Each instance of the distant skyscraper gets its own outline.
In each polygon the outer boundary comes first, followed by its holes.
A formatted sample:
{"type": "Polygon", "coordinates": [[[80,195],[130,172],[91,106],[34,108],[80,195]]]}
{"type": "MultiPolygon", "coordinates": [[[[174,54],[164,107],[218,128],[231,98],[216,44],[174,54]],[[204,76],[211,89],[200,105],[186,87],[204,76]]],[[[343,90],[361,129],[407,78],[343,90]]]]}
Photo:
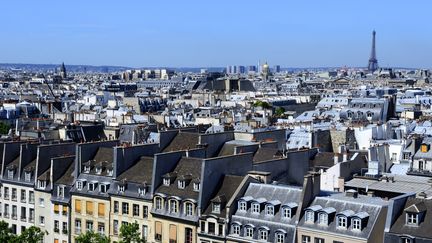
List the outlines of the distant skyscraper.
{"type": "Polygon", "coordinates": [[[281,70],[281,69],[280,65],[275,65],[273,69],[274,74],[275,73],[279,73],[281,70]]]}
{"type": "Polygon", "coordinates": [[[373,72],[378,69],[378,62],[376,56],[375,36],[376,34],[375,29],[372,33],[372,47],[370,56],[368,64],[368,70],[372,72],[373,72]]]}
{"type": "Polygon", "coordinates": [[[63,79],[67,78],[67,74],[66,69],[64,63],[65,62],[63,62],[60,68],[60,75],[63,79]]]}
{"type": "Polygon", "coordinates": [[[241,66],[237,66],[237,73],[241,74],[245,73],[245,67],[240,65],[241,66]]]}
{"type": "Polygon", "coordinates": [[[256,66],[252,65],[250,66],[248,66],[248,72],[256,72],[257,71],[256,66]]]}

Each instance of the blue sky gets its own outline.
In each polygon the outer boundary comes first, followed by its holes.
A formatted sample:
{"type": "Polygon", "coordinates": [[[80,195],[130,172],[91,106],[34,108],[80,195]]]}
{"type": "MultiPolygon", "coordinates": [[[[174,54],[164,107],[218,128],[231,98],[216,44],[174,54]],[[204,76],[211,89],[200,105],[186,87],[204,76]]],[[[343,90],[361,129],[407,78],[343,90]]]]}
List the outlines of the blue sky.
{"type": "Polygon", "coordinates": [[[67,64],[118,65],[137,67],[152,66],[192,67],[258,64],[258,60],[267,60],[270,65],[278,64],[284,67],[319,67],[366,66],[370,51],[372,29],[377,30],[377,56],[380,66],[432,67],[432,29],[430,13],[432,1],[366,0],[361,1],[341,0],[301,0],[296,1],[280,0],[269,1],[241,0],[173,0],[139,1],[89,0],[57,1],[13,0],[0,3],[0,63],[42,63],[55,64],[63,61],[67,64]]]}

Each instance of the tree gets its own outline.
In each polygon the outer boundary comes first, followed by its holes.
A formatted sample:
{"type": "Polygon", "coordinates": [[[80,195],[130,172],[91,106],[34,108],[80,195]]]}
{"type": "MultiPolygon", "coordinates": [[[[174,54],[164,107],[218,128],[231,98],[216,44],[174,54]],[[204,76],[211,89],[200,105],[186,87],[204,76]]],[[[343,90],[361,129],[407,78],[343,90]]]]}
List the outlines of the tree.
{"type": "Polygon", "coordinates": [[[1,222],[0,220],[0,242],[16,242],[16,238],[17,238],[12,232],[12,231],[9,227],[8,223],[2,220],[1,222]]]}
{"type": "Polygon", "coordinates": [[[48,233],[45,231],[43,231],[39,228],[35,226],[30,226],[32,227],[27,228],[17,237],[18,241],[16,242],[27,243],[38,243],[43,241],[45,233],[46,234],[48,233]]]}
{"type": "Polygon", "coordinates": [[[110,243],[110,241],[109,237],[106,236],[92,231],[88,231],[86,232],[81,234],[75,238],[75,242],[78,243],[110,243]]]}
{"type": "Polygon", "coordinates": [[[135,221],[134,223],[130,224],[122,224],[122,226],[120,228],[120,237],[121,239],[119,243],[144,243],[146,242],[145,239],[141,238],[139,228],[139,224],[135,221]]]}
{"type": "Polygon", "coordinates": [[[282,107],[277,107],[275,110],[275,112],[276,116],[280,117],[284,115],[285,109],[282,107]]]}
{"type": "Polygon", "coordinates": [[[9,133],[10,125],[7,124],[3,122],[0,122],[0,134],[7,134],[9,133]]]}

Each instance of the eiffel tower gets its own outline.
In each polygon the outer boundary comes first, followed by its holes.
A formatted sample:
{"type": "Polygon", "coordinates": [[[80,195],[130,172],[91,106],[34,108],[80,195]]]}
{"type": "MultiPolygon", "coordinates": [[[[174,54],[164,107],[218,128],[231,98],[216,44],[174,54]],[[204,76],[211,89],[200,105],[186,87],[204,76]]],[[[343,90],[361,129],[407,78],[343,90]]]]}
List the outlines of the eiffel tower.
{"type": "Polygon", "coordinates": [[[372,33],[372,46],[371,53],[368,64],[368,70],[371,72],[373,72],[378,69],[378,62],[376,56],[375,38],[376,33],[375,30],[372,33]]]}

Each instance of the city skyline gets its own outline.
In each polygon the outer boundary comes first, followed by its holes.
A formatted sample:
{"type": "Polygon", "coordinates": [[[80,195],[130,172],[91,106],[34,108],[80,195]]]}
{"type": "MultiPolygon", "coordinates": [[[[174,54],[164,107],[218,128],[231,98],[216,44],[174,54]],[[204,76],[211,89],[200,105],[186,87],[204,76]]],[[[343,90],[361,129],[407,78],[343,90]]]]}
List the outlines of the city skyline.
{"type": "Polygon", "coordinates": [[[399,1],[348,3],[337,1],[322,3],[315,1],[309,1],[305,3],[285,3],[281,1],[265,4],[257,1],[239,2],[218,1],[218,3],[203,3],[196,1],[177,3],[153,3],[145,4],[135,1],[117,3],[110,1],[88,3],[83,1],[71,3],[48,2],[40,3],[19,1],[4,3],[5,12],[0,18],[2,31],[7,38],[0,39],[0,63],[68,64],[125,66],[130,67],[222,67],[228,65],[256,65],[258,60],[267,61],[271,66],[276,65],[295,68],[310,67],[366,67],[370,52],[370,36],[373,29],[377,30],[377,58],[380,62],[380,67],[418,67],[427,68],[432,66],[432,61],[427,55],[432,49],[431,43],[432,37],[427,31],[427,6],[432,4],[426,1],[421,1],[422,9],[415,5],[407,5],[399,1]]]}

